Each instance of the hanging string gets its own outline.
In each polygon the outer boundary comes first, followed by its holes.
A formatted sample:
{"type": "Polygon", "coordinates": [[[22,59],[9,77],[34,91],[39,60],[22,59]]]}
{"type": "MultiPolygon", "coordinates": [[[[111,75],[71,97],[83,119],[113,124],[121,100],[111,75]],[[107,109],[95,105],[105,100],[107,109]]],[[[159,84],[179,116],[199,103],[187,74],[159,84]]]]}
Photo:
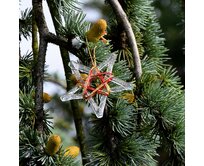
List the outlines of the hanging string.
{"type": "Polygon", "coordinates": [[[110,72],[101,72],[98,68],[96,62],[95,52],[96,46],[95,46],[93,50],[93,54],[92,55],[88,46],[88,53],[90,57],[92,65],[92,67],[90,71],[89,72],[88,76],[85,81],[85,82],[80,84],[83,88],[83,97],[86,99],[88,99],[92,97],[97,94],[99,94],[107,96],[110,94],[110,88],[108,84],[108,83],[112,81],[113,77],[113,74],[110,72]],[[95,80],[99,80],[100,81],[100,85],[96,86],[98,87],[93,87],[91,83],[95,80]]]}

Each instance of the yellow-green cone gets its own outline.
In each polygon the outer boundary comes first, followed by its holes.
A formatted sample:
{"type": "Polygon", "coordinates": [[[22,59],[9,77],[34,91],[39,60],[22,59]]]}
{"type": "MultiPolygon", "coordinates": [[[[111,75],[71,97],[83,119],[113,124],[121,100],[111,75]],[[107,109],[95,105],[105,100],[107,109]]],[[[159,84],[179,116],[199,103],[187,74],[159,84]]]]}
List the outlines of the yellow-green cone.
{"type": "Polygon", "coordinates": [[[130,103],[133,103],[135,101],[135,97],[133,93],[125,93],[120,97],[126,100],[130,103]]]}
{"type": "Polygon", "coordinates": [[[44,92],[43,93],[43,101],[46,103],[50,102],[52,98],[48,93],[44,92]]]}
{"type": "Polygon", "coordinates": [[[48,140],[47,145],[46,143],[46,148],[45,149],[46,153],[52,156],[56,154],[59,150],[61,142],[61,139],[59,135],[51,135],[48,140]]]}
{"type": "Polygon", "coordinates": [[[66,149],[66,153],[63,155],[68,156],[72,156],[70,157],[74,158],[79,155],[80,150],[79,147],[75,146],[68,146],[66,149]]]}
{"type": "Polygon", "coordinates": [[[99,20],[95,22],[88,32],[86,32],[86,35],[89,42],[98,42],[100,39],[101,38],[106,34],[107,23],[106,22],[104,19],[99,19],[99,20]]]}

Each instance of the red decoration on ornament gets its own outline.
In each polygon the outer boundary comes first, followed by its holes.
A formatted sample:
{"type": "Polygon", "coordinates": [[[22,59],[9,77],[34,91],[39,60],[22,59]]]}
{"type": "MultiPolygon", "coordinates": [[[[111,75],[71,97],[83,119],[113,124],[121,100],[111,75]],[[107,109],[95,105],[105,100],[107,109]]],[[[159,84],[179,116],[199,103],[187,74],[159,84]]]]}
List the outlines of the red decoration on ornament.
{"type": "Polygon", "coordinates": [[[81,85],[83,88],[83,97],[87,99],[94,96],[94,95],[99,94],[107,96],[110,94],[110,88],[108,84],[108,83],[112,81],[113,77],[112,73],[110,72],[102,72],[95,66],[93,67],[92,67],[84,84],[81,84],[81,85]],[[91,83],[93,83],[91,82],[98,79],[100,81],[100,85],[96,86],[98,87],[93,87],[91,83]],[[88,92],[92,92],[89,94],[88,96],[88,92]]]}

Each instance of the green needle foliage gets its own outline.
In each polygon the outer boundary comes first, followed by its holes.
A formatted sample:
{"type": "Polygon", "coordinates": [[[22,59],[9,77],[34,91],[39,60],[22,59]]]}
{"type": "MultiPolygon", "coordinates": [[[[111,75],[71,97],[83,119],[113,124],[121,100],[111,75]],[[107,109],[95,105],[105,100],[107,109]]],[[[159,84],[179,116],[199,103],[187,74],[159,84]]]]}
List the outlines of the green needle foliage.
{"type": "Polygon", "coordinates": [[[115,109],[110,111],[109,116],[111,117],[109,123],[111,127],[113,132],[119,133],[120,135],[124,137],[129,135],[132,134],[132,133],[134,129],[135,118],[135,114],[134,112],[135,110],[133,106],[128,104],[125,100],[119,99],[116,104],[115,109]],[[127,111],[124,111],[125,110],[127,111]]]}
{"type": "Polygon", "coordinates": [[[58,3],[56,0],[56,3],[57,7],[58,5],[59,13],[62,17],[62,22],[64,22],[64,24],[60,23],[60,20],[55,19],[63,26],[60,27],[59,32],[61,35],[69,37],[70,36],[75,35],[73,36],[78,36],[81,38],[85,39],[85,33],[88,29],[90,25],[90,23],[84,21],[84,20],[86,16],[79,7],[76,7],[81,4],[77,1],[71,0],[73,1],[65,1],[67,0],[58,3]]]}
{"type": "Polygon", "coordinates": [[[33,98],[32,94],[33,96],[33,91],[30,92],[30,94],[26,94],[22,92],[24,91],[20,91],[19,94],[19,113],[20,127],[24,128],[24,125],[33,126],[35,117],[34,108],[34,102],[33,98]]]}
{"type": "Polygon", "coordinates": [[[20,57],[19,62],[19,86],[20,90],[24,91],[28,93],[32,90],[32,85],[33,79],[32,81],[33,63],[33,58],[32,60],[33,56],[31,52],[29,53],[28,53],[24,56],[20,57]]]}
{"type": "Polygon", "coordinates": [[[19,19],[19,38],[21,41],[21,36],[25,37],[25,39],[29,39],[27,38],[31,36],[32,28],[32,10],[28,8],[23,11],[21,11],[21,17],[19,19]]]}
{"type": "MultiPolygon", "coordinates": [[[[85,21],[86,16],[81,9],[82,4],[75,0],[51,0],[57,11],[60,17],[52,16],[59,25],[58,34],[66,39],[69,44],[73,44],[71,40],[77,36],[80,41],[79,46],[72,46],[79,50],[75,55],[81,63],[92,68],[91,58],[95,52],[95,56],[97,65],[108,58],[111,53],[118,54],[117,59],[113,67],[112,75],[124,81],[131,82],[134,84],[133,90],[124,92],[112,93],[108,96],[107,101],[102,118],[98,118],[93,114],[91,115],[83,113],[81,117],[74,117],[75,124],[82,119],[84,125],[79,127],[84,131],[86,131],[84,136],[80,135],[80,139],[79,145],[86,148],[81,149],[82,155],[83,165],[90,166],[153,166],[160,165],[164,166],[185,165],[184,114],[184,90],[176,71],[171,65],[167,64],[168,57],[167,53],[168,49],[165,46],[165,41],[152,4],[154,0],[129,0],[119,1],[127,15],[133,29],[138,46],[142,67],[142,75],[140,79],[136,81],[133,73],[134,66],[133,57],[126,34],[120,23],[115,15],[112,11],[105,15],[108,26],[105,38],[109,41],[106,43],[100,41],[93,43],[86,40],[86,32],[90,29],[91,23],[85,21]],[[165,158],[161,158],[164,154],[165,158]]],[[[20,165],[44,165],[69,166],[82,165],[70,156],[64,156],[65,151],[63,145],[55,155],[51,156],[44,151],[53,126],[50,120],[56,118],[51,116],[48,109],[43,109],[43,120],[44,131],[40,132],[35,129],[35,121],[36,117],[34,92],[35,88],[33,77],[35,65],[33,61],[33,53],[24,56],[19,58],[19,80],[20,84],[19,97],[19,104],[20,132],[19,137],[20,165]]],[[[20,36],[30,36],[30,21],[25,21],[26,26],[20,22],[20,36]]],[[[22,15],[22,20],[29,20],[31,13],[28,8],[22,15]]],[[[73,103],[69,103],[68,111],[82,108],[73,108],[73,103]]],[[[105,7],[110,8],[108,0],[104,3],[105,7]]],[[[72,89],[75,83],[68,85],[68,89],[72,89]]],[[[98,93],[95,97],[97,102],[100,103],[98,93]]],[[[98,81],[92,82],[93,86],[97,87],[98,81]]],[[[44,72],[44,78],[49,77],[48,73],[44,72]]],[[[116,86],[110,82],[109,84],[110,88],[116,86]]]]}

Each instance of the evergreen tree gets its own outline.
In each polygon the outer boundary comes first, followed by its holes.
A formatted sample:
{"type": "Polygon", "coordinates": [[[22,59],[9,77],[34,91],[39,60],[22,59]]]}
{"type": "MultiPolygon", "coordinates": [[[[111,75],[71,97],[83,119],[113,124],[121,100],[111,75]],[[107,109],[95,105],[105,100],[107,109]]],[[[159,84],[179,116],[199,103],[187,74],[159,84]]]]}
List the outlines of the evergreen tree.
{"type": "MultiPolygon", "coordinates": [[[[184,139],[184,91],[176,72],[172,66],[167,64],[168,57],[162,32],[155,13],[152,0],[107,0],[103,3],[109,12],[105,14],[104,18],[92,24],[85,20],[85,15],[81,8],[81,3],[76,0],[46,0],[52,19],[56,34],[50,32],[45,19],[42,0],[32,0],[32,9],[23,10],[19,22],[19,39],[32,37],[32,52],[22,56],[19,52],[19,104],[20,108],[19,113],[20,122],[19,127],[19,155],[20,165],[71,165],[128,166],[135,165],[142,166],[165,165],[180,166],[184,165],[185,154],[184,139]],[[54,81],[61,85],[68,91],[77,85],[82,89],[83,100],[71,100],[66,103],[56,99],[71,117],[73,116],[77,137],[78,146],[63,147],[61,136],[53,133],[53,120],[57,119],[57,116],[52,116],[50,109],[45,109],[44,103],[49,103],[52,97],[43,91],[43,82],[47,80],[53,80],[51,75],[46,72],[45,59],[48,43],[58,44],[65,73],[66,83],[65,87],[55,79],[54,81]],[[90,73],[82,72],[80,78],[87,83],[89,78],[91,83],[87,85],[81,83],[74,72],[70,62],[70,54],[74,54],[78,59],[79,63],[91,68],[96,61],[94,68],[89,71],[98,73],[95,77],[90,73]],[[95,98],[97,104],[104,100],[103,96],[107,96],[107,98],[102,117],[98,118],[94,112],[90,115],[85,114],[83,106],[87,104],[90,98],[95,98]],[[117,91],[113,94],[114,84],[113,79],[117,78],[135,85],[125,91],[117,91]],[[118,55],[111,72],[94,70],[107,59],[112,64],[111,57],[118,55]],[[75,158],[79,153],[79,148],[81,153],[81,162],[75,158]],[[86,93],[90,89],[95,92],[86,93]],[[107,27],[107,35],[105,32],[107,27]]],[[[87,70],[84,66],[83,71],[87,70]]]]}

